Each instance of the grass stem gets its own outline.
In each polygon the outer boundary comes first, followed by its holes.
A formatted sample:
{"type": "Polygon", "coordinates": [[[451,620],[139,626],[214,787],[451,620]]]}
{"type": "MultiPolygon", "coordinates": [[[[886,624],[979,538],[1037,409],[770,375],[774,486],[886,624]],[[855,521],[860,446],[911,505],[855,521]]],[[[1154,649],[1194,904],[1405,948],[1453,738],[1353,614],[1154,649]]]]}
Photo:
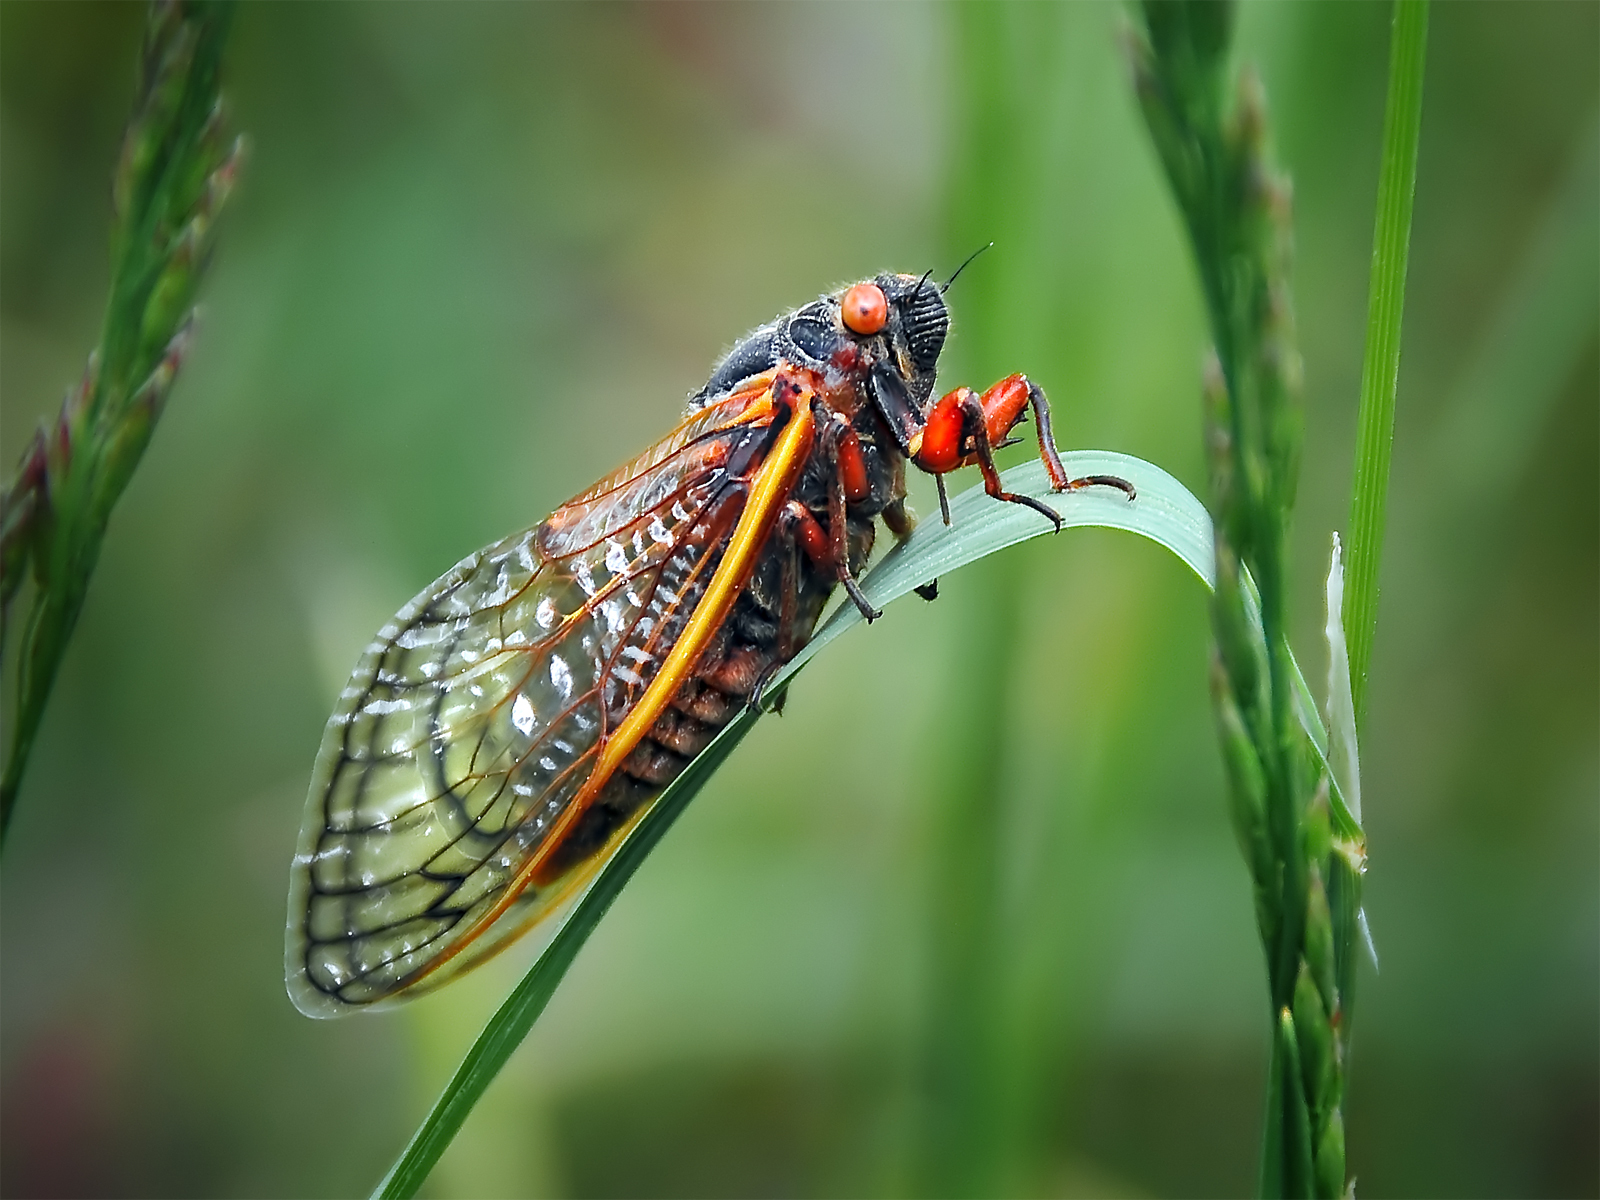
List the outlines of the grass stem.
{"type": "MultiPolygon", "coordinates": [[[[1264,94],[1247,71],[1229,98],[1227,56],[1234,18],[1229,4],[1147,2],[1130,45],[1136,91],[1195,253],[1216,353],[1204,387],[1216,539],[1213,694],[1237,833],[1253,878],[1259,931],[1267,960],[1274,1036],[1260,1179],[1263,1196],[1337,1196],[1346,1190],[1343,1106],[1365,841],[1352,805],[1296,718],[1295,669],[1287,632],[1287,536],[1300,452],[1299,377],[1289,280],[1290,192],[1271,160],[1264,94]],[[1259,638],[1250,619],[1250,580],[1259,592],[1259,638]]],[[[1353,749],[1373,631],[1419,129],[1427,10],[1425,0],[1397,0],[1376,227],[1344,618],[1356,704],[1348,711],[1330,712],[1330,735],[1353,749]]]]}
{"type": "Polygon", "coordinates": [[[220,59],[233,12],[230,5],[209,0],[157,0],[149,10],[134,106],[112,182],[112,276],[100,341],[79,384],[70,390],[54,425],[39,429],[0,498],[0,650],[9,647],[10,605],[31,581],[31,598],[14,653],[16,697],[0,787],[0,845],[9,829],[23,777],[57,673],[83,606],[110,515],[145,450],[191,341],[195,318],[193,299],[212,247],[216,218],[235,181],[243,145],[227,138],[220,89],[220,59]]]}

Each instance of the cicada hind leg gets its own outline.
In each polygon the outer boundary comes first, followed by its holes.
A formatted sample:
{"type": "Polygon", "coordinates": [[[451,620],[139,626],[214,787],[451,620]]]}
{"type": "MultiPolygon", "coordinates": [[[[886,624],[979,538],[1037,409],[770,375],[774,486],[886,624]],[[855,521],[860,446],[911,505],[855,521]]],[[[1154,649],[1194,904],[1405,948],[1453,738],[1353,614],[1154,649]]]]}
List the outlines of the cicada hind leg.
{"type": "Polygon", "coordinates": [[[1063,526],[1059,513],[1036,498],[1004,490],[993,456],[994,449],[1007,444],[1010,432],[1032,410],[1040,456],[1055,492],[1072,491],[1092,486],[1107,486],[1123,491],[1131,502],[1137,496],[1133,484],[1117,476],[1103,475],[1068,478],[1053,439],[1050,405],[1042,389],[1023,374],[1013,374],[979,394],[964,386],[947,393],[933,406],[914,452],[915,463],[939,479],[941,506],[947,525],[950,519],[941,476],[963,465],[976,464],[980,469],[987,494],[999,500],[1031,507],[1052,521],[1058,531],[1063,526]]]}

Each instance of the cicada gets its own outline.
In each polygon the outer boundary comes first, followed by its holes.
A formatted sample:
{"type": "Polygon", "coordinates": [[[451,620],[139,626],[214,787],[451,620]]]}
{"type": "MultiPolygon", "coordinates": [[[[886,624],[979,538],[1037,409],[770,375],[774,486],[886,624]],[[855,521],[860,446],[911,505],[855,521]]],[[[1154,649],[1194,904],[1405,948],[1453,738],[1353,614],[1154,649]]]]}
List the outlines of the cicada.
{"type": "Polygon", "coordinates": [[[1031,410],[1042,460],[1056,491],[1103,485],[1134,491],[1118,477],[1067,478],[1053,441],[1046,394],[1023,374],[1010,375],[981,394],[960,387],[934,400],[935,375],[950,323],[943,289],[925,276],[885,274],[826,295],[753,331],[723,357],[672,433],[535,525],[464,559],[400,610],[362,655],[324,731],[292,870],[286,948],[288,994],[304,1014],[322,1018],[419,995],[485,960],[540,923],[556,921],[672,780],[804,644],[837,587],[871,620],[877,616],[856,582],[872,552],[877,521],[902,540],[914,526],[906,501],[906,464],[941,478],[971,463],[995,500],[1031,506],[1060,527],[1060,516],[1037,499],[1004,491],[992,454],[1031,410]]]}

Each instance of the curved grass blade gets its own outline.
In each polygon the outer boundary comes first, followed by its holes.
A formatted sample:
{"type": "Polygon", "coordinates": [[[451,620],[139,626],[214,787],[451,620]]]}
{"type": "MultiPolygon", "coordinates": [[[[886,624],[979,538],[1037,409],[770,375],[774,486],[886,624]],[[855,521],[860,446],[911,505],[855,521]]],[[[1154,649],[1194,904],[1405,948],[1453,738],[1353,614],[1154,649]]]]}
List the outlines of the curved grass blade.
{"type": "MultiPolygon", "coordinates": [[[[662,794],[574,906],[563,927],[485,1027],[431,1111],[373,1195],[388,1199],[413,1197],[491,1081],[535,1023],[578,952],[628,880],[705,783],[759,719],[761,712],[746,708],[662,794]]],[[[1214,556],[1211,521],[1203,505],[1179,481],[1151,463],[1112,451],[1076,451],[1061,456],[1069,475],[1115,474],[1135,484],[1139,498],[1131,503],[1119,492],[1101,487],[1067,494],[1052,494],[1042,464],[1033,461],[1004,473],[1005,488],[1045,500],[1061,514],[1064,526],[1117,528],[1140,534],[1172,550],[1209,588],[1213,583],[1214,556]]],[[[863,579],[862,588],[874,606],[881,607],[932,579],[1053,528],[1039,514],[1020,505],[997,504],[976,487],[953,499],[951,527],[928,519],[863,579]]],[[[853,603],[840,605],[767,691],[769,707],[811,658],[862,619],[853,603]]],[[[1307,700],[1300,713],[1321,756],[1327,739],[1302,679],[1298,688],[1307,700]]]]}
{"type": "MultiPolygon", "coordinates": [[[[1064,528],[1094,526],[1137,532],[1170,549],[1211,588],[1214,570],[1211,520],[1205,508],[1181,483],[1156,465],[1134,457],[1110,451],[1073,451],[1060,456],[1069,476],[1114,475],[1132,482],[1139,496],[1132,502],[1115,489],[1096,487],[1065,494],[1051,493],[1043,463],[1033,460],[1004,473],[1006,489],[1042,499],[1060,513],[1064,528]]],[[[924,520],[905,543],[895,547],[863,581],[863,590],[874,607],[881,607],[931,580],[1009,546],[1052,531],[1044,517],[1020,504],[997,504],[979,488],[973,488],[952,499],[950,527],[932,518],[924,520]]],[[[770,692],[773,696],[821,648],[864,619],[854,605],[839,606],[777,680],[770,692]]]]}

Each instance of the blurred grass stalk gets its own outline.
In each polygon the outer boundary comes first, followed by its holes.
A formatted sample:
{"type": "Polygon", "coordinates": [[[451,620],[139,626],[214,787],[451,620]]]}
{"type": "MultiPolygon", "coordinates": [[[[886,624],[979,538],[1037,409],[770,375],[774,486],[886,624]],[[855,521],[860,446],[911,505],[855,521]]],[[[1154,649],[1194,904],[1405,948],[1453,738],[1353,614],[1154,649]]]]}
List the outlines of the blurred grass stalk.
{"type": "Polygon", "coordinates": [[[1257,924],[1266,954],[1274,1032],[1260,1182],[1263,1196],[1336,1194],[1343,1190],[1340,1007],[1327,898],[1315,865],[1328,842],[1308,847],[1314,782],[1293,717],[1286,621],[1286,535],[1298,471],[1300,371],[1288,278],[1290,193],[1268,159],[1265,101],[1258,80],[1244,74],[1231,105],[1226,96],[1233,11],[1230,5],[1147,2],[1141,9],[1143,30],[1128,37],[1136,91],[1195,253],[1214,346],[1205,378],[1206,430],[1215,532],[1213,695],[1231,793],[1233,822],[1253,878],[1257,924]],[[1259,590],[1263,638],[1251,637],[1247,571],[1259,590]]]}
{"type": "MultiPolygon", "coordinates": [[[[1264,96],[1258,80],[1245,72],[1228,102],[1228,52],[1234,16],[1231,4],[1145,2],[1130,48],[1139,100],[1195,251],[1215,349],[1206,377],[1206,432],[1216,533],[1213,693],[1237,833],[1253,877],[1258,925],[1267,958],[1273,1037],[1260,1181],[1262,1196],[1338,1196],[1347,1190],[1342,1112],[1365,847],[1354,779],[1333,780],[1316,765],[1293,715],[1293,662],[1288,639],[1286,546],[1300,451],[1300,362],[1295,345],[1290,277],[1290,188],[1271,163],[1264,96]],[[1253,637],[1248,611],[1258,595],[1264,637],[1253,637]]],[[[1363,686],[1373,630],[1418,133],[1427,12],[1425,2],[1401,0],[1396,9],[1373,266],[1352,526],[1350,681],[1363,686]]],[[[1353,742],[1363,687],[1343,713],[1330,695],[1330,739],[1353,742]]],[[[1336,644],[1340,613],[1330,604],[1330,642],[1336,644]]]]}
{"type": "MultiPolygon", "coordinates": [[[[1029,1189],[1024,1152],[1010,1118],[1016,1102],[1006,1073],[1002,840],[1010,806],[997,786],[995,764],[1005,761],[1014,679],[1020,665],[1024,564],[1015,554],[991,558],[965,585],[959,633],[950,656],[949,691],[960,717],[941,723],[939,749],[921,783],[930,801],[926,1006],[916,1056],[917,1124],[911,1182],[916,1194],[932,1196],[1002,1195],[1029,1189]]],[[[943,258],[960,263],[978,247],[994,242],[998,250],[962,276],[963,300],[951,380],[992,367],[1004,356],[1002,328],[1033,238],[1028,219],[1036,195],[1038,100],[1062,68],[1062,14],[1051,6],[965,4],[948,10],[957,69],[951,73],[952,152],[944,202],[943,258]]],[[[981,389],[988,380],[966,380],[981,389]]]]}
{"type": "Polygon", "coordinates": [[[54,426],[39,429],[0,498],[0,650],[8,646],[11,604],[29,578],[34,586],[14,654],[16,695],[0,788],[0,842],[8,831],[21,782],[51,689],[86,595],[112,509],[138,465],[189,346],[195,322],[193,299],[212,246],[215,218],[234,184],[242,147],[240,139],[227,140],[219,83],[220,58],[231,18],[231,5],[210,0],[160,0],[149,9],[134,106],[112,182],[111,279],[101,338],[78,385],[69,391],[54,426]]]}

